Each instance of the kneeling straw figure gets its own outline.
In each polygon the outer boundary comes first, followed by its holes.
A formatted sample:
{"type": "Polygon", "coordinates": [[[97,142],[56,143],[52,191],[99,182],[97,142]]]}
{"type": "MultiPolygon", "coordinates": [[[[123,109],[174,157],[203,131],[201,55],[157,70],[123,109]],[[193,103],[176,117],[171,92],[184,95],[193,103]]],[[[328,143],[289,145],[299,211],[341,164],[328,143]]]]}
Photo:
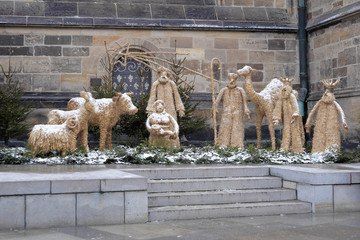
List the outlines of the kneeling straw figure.
{"type": "Polygon", "coordinates": [[[277,101],[273,113],[273,120],[274,126],[279,126],[282,119],[283,125],[283,133],[282,140],[281,149],[285,151],[289,151],[291,145],[291,151],[294,152],[301,153],[303,144],[302,132],[301,130],[302,126],[301,121],[302,121],[297,100],[296,96],[291,86],[291,82],[295,79],[283,78],[279,79],[284,82],[284,86],[281,91],[281,96],[277,101]]]}
{"type": "Polygon", "coordinates": [[[179,146],[179,141],[177,141],[179,133],[179,127],[175,119],[169,114],[165,111],[164,106],[164,101],[158,100],[154,103],[153,109],[157,112],[151,113],[146,122],[146,129],[150,132],[149,141],[150,145],[161,145],[170,147],[179,146]]]}
{"type": "Polygon", "coordinates": [[[306,122],[305,127],[307,133],[309,133],[311,127],[312,121],[314,114],[318,111],[316,119],[312,144],[312,153],[324,152],[328,149],[340,150],[340,136],[341,136],[339,120],[339,115],[340,115],[342,123],[345,133],[349,130],[346,122],[345,115],[340,105],[335,101],[334,90],[335,86],[340,82],[340,79],[334,82],[335,81],[327,79],[322,81],[326,89],[322,97],[316,104],[310,113],[306,122]]]}
{"type": "Polygon", "coordinates": [[[244,137],[243,118],[244,112],[250,121],[250,113],[245,92],[242,88],[237,85],[236,81],[239,76],[234,73],[229,73],[228,76],[229,82],[226,87],[221,89],[217,97],[214,107],[216,112],[221,99],[223,98],[223,111],[217,142],[218,145],[223,146],[239,147],[242,148],[244,147],[244,137]]]}

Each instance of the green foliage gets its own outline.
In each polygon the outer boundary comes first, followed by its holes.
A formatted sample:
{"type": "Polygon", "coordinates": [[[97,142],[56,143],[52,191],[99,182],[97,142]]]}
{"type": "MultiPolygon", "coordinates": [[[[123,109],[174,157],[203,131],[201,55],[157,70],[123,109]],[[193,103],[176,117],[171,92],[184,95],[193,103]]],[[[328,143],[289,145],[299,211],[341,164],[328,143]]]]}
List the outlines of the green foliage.
{"type": "Polygon", "coordinates": [[[9,67],[7,71],[4,68],[0,63],[0,66],[4,80],[4,84],[0,86],[0,136],[4,139],[5,145],[9,145],[9,139],[15,136],[29,132],[30,124],[26,123],[25,121],[30,113],[31,111],[30,106],[24,104],[21,99],[24,93],[24,89],[20,85],[19,81],[16,79],[14,74],[16,70],[12,69],[9,56],[9,67]]]}
{"type": "Polygon", "coordinates": [[[140,92],[140,96],[136,96],[132,97],[132,101],[134,105],[138,108],[138,112],[134,115],[123,115],[117,125],[115,129],[115,134],[119,135],[121,134],[125,134],[131,138],[131,144],[138,144],[149,136],[149,133],[146,128],[147,113],[146,109],[150,95],[143,90],[143,82],[147,79],[150,72],[146,72],[146,70],[142,68],[135,72],[137,73],[137,78],[133,79],[138,82],[141,87],[140,92]]]}
{"type": "Polygon", "coordinates": [[[183,80],[184,74],[183,75],[184,70],[183,66],[186,58],[179,60],[175,59],[171,59],[172,63],[169,68],[174,72],[174,81],[178,88],[179,93],[185,108],[185,115],[181,119],[178,115],[180,131],[180,136],[200,131],[204,130],[207,127],[206,122],[207,118],[194,115],[194,113],[197,109],[200,102],[194,104],[191,100],[191,96],[194,91],[195,85],[194,81],[192,82],[188,82],[183,80]]]}

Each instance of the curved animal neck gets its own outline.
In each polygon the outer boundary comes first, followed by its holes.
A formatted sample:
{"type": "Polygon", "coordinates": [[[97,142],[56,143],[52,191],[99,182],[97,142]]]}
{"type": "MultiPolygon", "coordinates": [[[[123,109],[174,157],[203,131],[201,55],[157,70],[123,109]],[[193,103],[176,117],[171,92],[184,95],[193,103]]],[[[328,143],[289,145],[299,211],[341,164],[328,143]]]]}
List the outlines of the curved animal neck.
{"type": "Polygon", "coordinates": [[[244,89],[246,93],[248,98],[253,102],[256,104],[259,104],[261,100],[261,96],[254,90],[252,81],[251,77],[251,73],[249,73],[245,78],[244,89]]]}

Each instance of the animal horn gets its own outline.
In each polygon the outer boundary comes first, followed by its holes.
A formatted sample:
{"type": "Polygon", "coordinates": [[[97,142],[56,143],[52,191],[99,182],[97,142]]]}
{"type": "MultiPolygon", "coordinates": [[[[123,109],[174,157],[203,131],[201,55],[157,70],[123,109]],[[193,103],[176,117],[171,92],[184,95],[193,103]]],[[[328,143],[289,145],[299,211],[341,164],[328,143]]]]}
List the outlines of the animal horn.
{"type": "Polygon", "coordinates": [[[133,96],[135,94],[133,92],[132,92],[125,93],[129,96],[133,96]]]}
{"type": "Polygon", "coordinates": [[[78,127],[79,123],[78,119],[76,118],[78,117],[72,117],[67,120],[67,124],[66,124],[69,129],[73,129],[77,127],[78,127]]]}

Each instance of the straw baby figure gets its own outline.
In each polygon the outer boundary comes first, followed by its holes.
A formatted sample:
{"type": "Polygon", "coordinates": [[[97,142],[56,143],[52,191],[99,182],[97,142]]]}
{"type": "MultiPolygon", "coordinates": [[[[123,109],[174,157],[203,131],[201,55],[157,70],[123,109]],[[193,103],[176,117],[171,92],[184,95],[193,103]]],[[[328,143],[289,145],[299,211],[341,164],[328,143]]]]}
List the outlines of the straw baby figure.
{"type": "Polygon", "coordinates": [[[277,101],[273,113],[273,120],[274,126],[279,126],[282,119],[283,125],[283,132],[281,148],[282,150],[289,151],[291,146],[292,153],[293,152],[301,153],[302,151],[303,141],[301,128],[302,128],[301,122],[302,120],[300,114],[299,108],[296,97],[294,93],[290,84],[294,79],[285,78],[281,78],[285,86],[282,88],[280,97],[277,101]]]}
{"type": "Polygon", "coordinates": [[[152,113],[148,118],[146,122],[146,129],[150,132],[149,141],[150,145],[162,145],[170,147],[179,146],[179,141],[177,141],[179,133],[179,127],[175,119],[169,114],[165,111],[164,106],[164,102],[161,100],[157,100],[154,104],[154,108],[156,112],[152,113]]]}
{"type": "Polygon", "coordinates": [[[236,81],[239,76],[234,73],[229,73],[228,76],[229,82],[226,87],[221,89],[218,95],[214,106],[217,112],[217,110],[220,102],[223,97],[223,112],[217,141],[218,145],[223,146],[239,147],[242,148],[244,147],[244,137],[243,118],[244,112],[250,121],[250,113],[247,101],[245,92],[242,88],[237,85],[236,81]]]}
{"type": "Polygon", "coordinates": [[[334,91],[335,86],[340,82],[340,78],[336,81],[330,80],[322,80],[322,81],[326,89],[321,99],[317,102],[312,110],[309,115],[305,125],[306,132],[310,133],[309,132],[311,127],[313,117],[317,110],[317,113],[312,144],[312,153],[323,152],[331,148],[331,149],[340,150],[340,133],[339,114],[341,119],[345,132],[348,132],[348,128],[343,110],[340,106],[335,100],[334,91]]]}

